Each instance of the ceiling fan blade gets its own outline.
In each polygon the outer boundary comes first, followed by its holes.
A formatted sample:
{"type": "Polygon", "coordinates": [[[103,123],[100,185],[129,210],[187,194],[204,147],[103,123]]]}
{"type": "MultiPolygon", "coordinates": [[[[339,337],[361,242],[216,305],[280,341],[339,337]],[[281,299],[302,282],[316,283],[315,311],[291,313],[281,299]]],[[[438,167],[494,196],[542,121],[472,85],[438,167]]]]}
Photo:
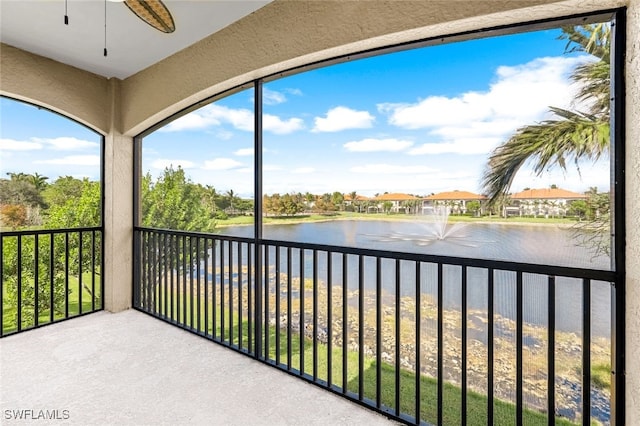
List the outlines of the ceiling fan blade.
{"type": "Polygon", "coordinates": [[[125,3],[130,10],[142,20],[154,28],[165,33],[171,33],[175,31],[175,24],[171,13],[161,0],[126,0],[125,3]]]}

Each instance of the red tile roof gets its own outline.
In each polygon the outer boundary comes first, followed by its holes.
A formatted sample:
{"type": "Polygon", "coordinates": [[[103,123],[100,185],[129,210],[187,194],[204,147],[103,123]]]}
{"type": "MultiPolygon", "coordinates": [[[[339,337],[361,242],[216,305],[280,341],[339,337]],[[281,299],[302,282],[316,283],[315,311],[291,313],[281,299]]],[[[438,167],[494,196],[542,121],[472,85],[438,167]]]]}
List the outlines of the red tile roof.
{"type": "Polygon", "coordinates": [[[485,196],[466,191],[453,190],[455,191],[451,191],[443,192],[425,197],[426,200],[479,200],[486,199],[485,196]]]}
{"type": "MultiPolygon", "coordinates": [[[[368,197],[356,194],[355,200],[358,201],[363,201],[371,199],[368,197]]],[[[345,194],[344,196],[344,200],[347,201],[352,201],[351,196],[351,194],[345,194]]]]}
{"type": "Polygon", "coordinates": [[[374,198],[375,200],[380,201],[393,201],[414,200],[418,200],[419,198],[412,195],[400,193],[388,193],[386,194],[382,194],[374,198]]]}
{"type": "Polygon", "coordinates": [[[559,188],[544,188],[542,189],[530,189],[513,194],[509,197],[512,199],[584,199],[588,197],[583,194],[577,193],[559,188]]]}

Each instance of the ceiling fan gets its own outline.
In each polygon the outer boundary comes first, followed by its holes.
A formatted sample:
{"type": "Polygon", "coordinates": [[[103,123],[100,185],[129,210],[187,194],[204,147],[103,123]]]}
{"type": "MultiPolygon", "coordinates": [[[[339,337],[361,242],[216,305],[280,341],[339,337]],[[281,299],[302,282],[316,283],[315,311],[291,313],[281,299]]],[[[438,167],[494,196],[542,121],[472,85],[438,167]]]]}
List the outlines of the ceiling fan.
{"type": "MultiPolygon", "coordinates": [[[[104,14],[105,44],[103,53],[106,58],[107,54],[107,1],[112,2],[124,2],[127,7],[139,18],[155,29],[164,33],[173,33],[175,30],[175,23],[170,12],[161,0],[104,0],[104,14]]],[[[64,24],[69,26],[69,20],[67,12],[67,6],[68,0],[65,0],[65,7],[64,24]]]]}
{"type": "Polygon", "coordinates": [[[154,28],[165,33],[171,33],[175,31],[175,24],[171,13],[161,0],[125,0],[124,2],[131,11],[142,20],[154,28]]]}
{"type": "MultiPolygon", "coordinates": [[[[105,27],[106,25],[106,5],[107,1],[112,2],[124,2],[127,7],[139,18],[154,28],[165,33],[171,33],[175,31],[175,24],[171,13],[161,0],[105,0],[105,27]]],[[[67,12],[67,4],[68,0],[65,0],[65,10],[64,21],[65,25],[69,25],[69,20],[67,12]]]]}

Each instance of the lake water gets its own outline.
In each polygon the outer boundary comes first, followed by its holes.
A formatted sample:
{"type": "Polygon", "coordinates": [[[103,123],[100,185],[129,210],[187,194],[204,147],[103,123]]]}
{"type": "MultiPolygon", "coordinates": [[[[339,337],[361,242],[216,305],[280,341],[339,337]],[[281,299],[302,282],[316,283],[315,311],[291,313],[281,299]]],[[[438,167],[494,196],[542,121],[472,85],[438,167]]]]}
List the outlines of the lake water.
{"type": "MultiPolygon", "coordinates": [[[[380,221],[329,221],[322,222],[264,226],[263,237],[267,239],[304,242],[395,251],[552,265],[605,270],[610,269],[610,259],[606,256],[594,256],[587,249],[576,244],[572,230],[556,226],[539,226],[486,224],[448,225],[444,239],[438,239],[433,235],[442,231],[432,224],[421,222],[380,221]]],[[[579,279],[557,278],[556,283],[556,327],[560,330],[581,333],[582,321],[582,283],[579,279]]],[[[541,325],[547,325],[547,286],[545,277],[525,274],[523,278],[524,318],[526,322],[541,325]]],[[[592,335],[610,337],[610,283],[592,282],[592,335]]],[[[515,273],[497,271],[495,277],[495,313],[515,319],[515,273]]],[[[487,271],[469,267],[468,272],[468,309],[487,310],[487,271]]],[[[461,267],[444,266],[444,293],[445,309],[459,308],[461,304],[461,267]]],[[[436,295],[437,273],[435,265],[424,265],[421,286],[421,293],[436,295]]],[[[393,292],[395,284],[394,261],[383,265],[382,283],[385,290],[393,292]]],[[[366,257],[364,268],[367,287],[372,289],[375,282],[375,259],[366,257]]],[[[223,234],[249,237],[253,236],[253,226],[220,228],[223,234]]],[[[333,282],[341,286],[341,256],[335,256],[333,282]]],[[[402,295],[414,295],[415,283],[412,277],[401,284],[402,295]]],[[[350,257],[347,266],[349,277],[358,277],[357,257],[350,257]]],[[[326,276],[326,253],[319,253],[318,260],[319,276],[326,276]]],[[[407,262],[401,266],[401,276],[413,277],[414,266],[407,262]]],[[[312,272],[311,255],[305,258],[305,276],[310,277],[312,272]]],[[[299,258],[295,255],[292,260],[292,271],[299,271],[299,258]]],[[[357,280],[349,278],[349,287],[356,290],[357,280]]]]}

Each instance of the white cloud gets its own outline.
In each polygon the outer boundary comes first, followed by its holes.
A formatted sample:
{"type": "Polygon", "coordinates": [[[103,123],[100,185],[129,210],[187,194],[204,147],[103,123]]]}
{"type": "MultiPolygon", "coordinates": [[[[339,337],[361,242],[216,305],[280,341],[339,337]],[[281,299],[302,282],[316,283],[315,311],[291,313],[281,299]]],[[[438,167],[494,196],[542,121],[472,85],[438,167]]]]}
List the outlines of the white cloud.
{"type": "Polygon", "coordinates": [[[601,191],[609,190],[611,182],[609,157],[605,156],[594,162],[590,160],[583,160],[579,161],[580,173],[574,168],[569,168],[565,171],[557,167],[546,171],[539,176],[535,172],[528,170],[523,170],[517,174],[511,187],[511,192],[517,192],[522,190],[526,187],[533,188],[547,188],[554,184],[561,188],[577,192],[583,192],[587,190],[591,187],[596,187],[601,191]]]}
{"type": "Polygon", "coordinates": [[[42,138],[33,137],[28,140],[17,140],[4,138],[0,139],[0,149],[11,151],[27,151],[45,149],[49,149],[63,151],[76,151],[100,147],[97,142],[83,140],[72,137],[42,138]]]}
{"type": "MultiPolygon", "coordinates": [[[[238,130],[253,132],[254,128],[254,115],[252,110],[241,108],[235,109],[215,104],[211,104],[182,117],[162,128],[161,131],[167,132],[191,130],[200,130],[224,124],[228,124],[238,130]]],[[[278,134],[287,134],[304,128],[303,120],[299,118],[291,118],[284,120],[277,116],[268,114],[263,114],[263,127],[265,131],[269,131],[278,134]]],[[[218,135],[224,139],[230,138],[228,132],[224,132],[218,135]]]]}
{"type": "Polygon", "coordinates": [[[58,158],[46,160],[39,160],[33,162],[36,164],[49,164],[64,165],[87,166],[100,166],[100,156],[96,155],[73,155],[71,156],[67,156],[62,158],[58,158]]]}
{"type": "Polygon", "coordinates": [[[29,141],[24,141],[16,140],[12,139],[0,138],[0,150],[7,151],[24,151],[39,150],[43,148],[42,144],[37,142],[29,141]]]}
{"type": "Polygon", "coordinates": [[[72,151],[90,149],[99,147],[99,144],[96,142],[78,139],[73,137],[59,137],[57,138],[32,138],[33,141],[44,144],[48,148],[56,150],[72,151]]]}
{"type": "Polygon", "coordinates": [[[437,170],[424,166],[393,165],[387,164],[368,164],[366,165],[351,167],[350,171],[355,173],[378,174],[406,174],[429,173],[437,170]]]}
{"type": "Polygon", "coordinates": [[[160,129],[161,132],[168,132],[190,130],[199,130],[213,126],[220,125],[220,121],[211,117],[207,117],[199,111],[195,111],[188,114],[177,119],[160,129]]]}
{"type": "Polygon", "coordinates": [[[304,128],[304,124],[302,119],[298,118],[291,118],[287,120],[283,120],[279,117],[274,115],[268,114],[263,114],[263,130],[271,132],[275,134],[288,134],[300,130],[304,128]]]}
{"type": "Polygon", "coordinates": [[[156,149],[145,147],[143,145],[142,152],[143,154],[148,155],[158,155],[159,153],[156,149]]]}
{"type": "Polygon", "coordinates": [[[445,139],[467,138],[490,137],[501,137],[506,134],[510,134],[515,129],[522,125],[521,120],[511,119],[495,119],[490,121],[483,121],[471,122],[464,126],[444,126],[433,129],[430,133],[445,139]]]}
{"type": "Polygon", "coordinates": [[[254,148],[243,148],[234,152],[234,155],[241,156],[252,156],[254,153],[254,148]]]}
{"type": "Polygon", "coordinates": [[[307,174],[312,173],[316,171],[316,169],[312,167],[300,167],[298,168],[294,168],[291,172],[295,174],[307,174]]]}
{"type": "Polygon", "coordinates": [[[393,152],[402,151],[413,145],[413,142],[391,138],[385,139],[378,139],[368,138],[358,141],[351,141],[344,144],[343,147],[347,150],[353,152],[365,152],[388,151],[393,152]]]}
{"type": "Polygon", "coordinates": [[[163,170],[170,167],[175,168],[179,166],[183,169],[190,169],[195,167],[195,163],[191,161],[187,160],[173,159],[157,159],[151,163],[152,168],[163,170]]]}
{"type": "Polygon", "coordinates": [[[233,138],[234,134],[233,132],[220,129],[222,130],[217,131],[215,134],[216,137],[221,140],[229,140],[233,138]]]}
{"type": "Polygon", "coordinates": [[[303,93],[300,89],[296,88],[289,88],[285,89],[286,92],[292,95],[298,96],[302,96],[303,94],[303,93]]]}
{"type": "Polygon", "coordinates": [[[278,171],[283,169],[283,167],[279,165],[275,165],[265,164],[263,167],[263,171],[278,171]]]}
{"type": "Polygon", "coordinates": [[[408,153],[411,155],[438,154],[451,153],[466,155],[484,154],[488,152],[499,143],[502,141],[498,138],[460,138],[450,142],[427,143],[412,149],[408,153]]]}
{"type": "Polygon", "coordinates": [[[230,124],[237,129],[247,131],[253,131],[253,112],[248,109],[234,109],[224,106],[215,104],[211,104],[190,113],[170,123],[160,130],[166,132],[190,130],[199,130],[223,124],[223,123],[230,124]]]}
{"type": "Polygon", "coordinates": [[[265,87],[263,90],[263,102],[267,105],[275,105],[286,102],[286,98],[285,95],[279,92],[271,90],[265,87]]]}
{"type": "Polygon", "coordinates": [[[317,117],[314,119],[315,125],[312,131],[315,132],[334,132],[349,129],[359,129],[372,127],[372,124],[375,119],[375,117],[367,111],[358,111],[342,106],[341,106],[330,109],[327,113],[325,117],[317,117]]]}
{"type": "Polygon", "coordinates": [[[454,97],[431,96],[414,103],[386,103],[378,105],[378,110],[382,113],[388,114],[388,123],[406,129],[426,129],[436,144],[427,144],[413,149],[412,154],[434,154],[447,152],[474,154],[487,153],[521,126],[548,118],[548,109],[550,105],[566,108],[570,108],[576,88],[567,77],[575,66],[588,60],[587,56],[569,57],[540,57],[525,64],[514,66],[501,66],[496,71],[496,76],[488,91],[470,91],[454,97]]]}
{"type": "Polygon", "coordinates": [[[243,167],[243,163],[237,161],[229,158],[217,158],[217,159],[205,161],[204,167],[203,168],[207,170],[228,170],[237,169],[243,167]]]}

